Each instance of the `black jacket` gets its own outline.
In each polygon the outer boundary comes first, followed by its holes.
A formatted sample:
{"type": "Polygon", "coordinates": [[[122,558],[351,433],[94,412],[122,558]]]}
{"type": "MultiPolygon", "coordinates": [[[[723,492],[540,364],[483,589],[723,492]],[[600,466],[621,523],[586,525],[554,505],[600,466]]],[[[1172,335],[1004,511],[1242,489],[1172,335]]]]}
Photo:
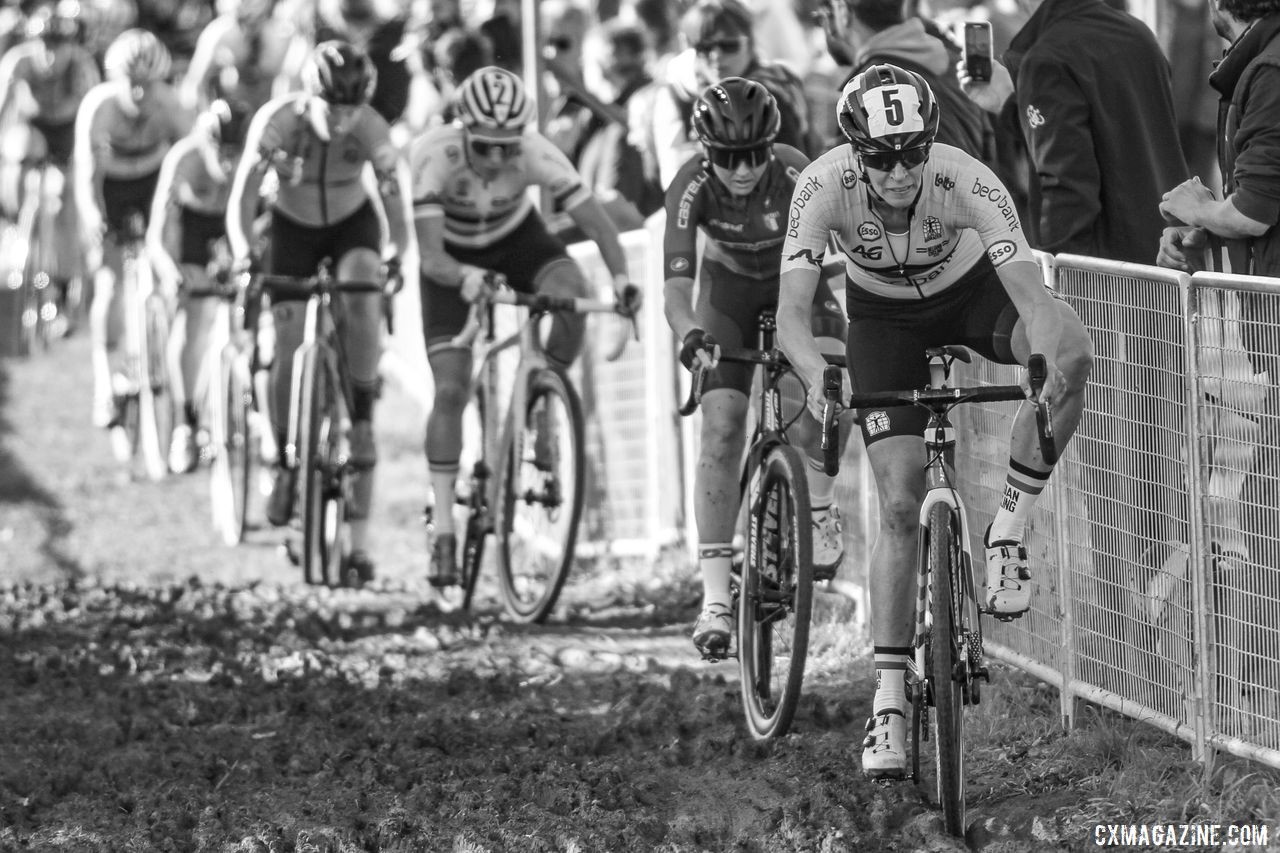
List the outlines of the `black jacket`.
{"type": "Polygon", "coordinates": [[[1163,193],[1188,177],[1179,141],[1172,98],[1169,67],[1152,32],[1137,19],[1098,0],[1046,0],[1014,38],[1004,60],[1014,76],[1019,117],[1028,146],[1031,169],[1027,233],[1033,246],[1052,253],[1066,252],[1153,265],[1164,223],[1157,209],[1163,193]]]}

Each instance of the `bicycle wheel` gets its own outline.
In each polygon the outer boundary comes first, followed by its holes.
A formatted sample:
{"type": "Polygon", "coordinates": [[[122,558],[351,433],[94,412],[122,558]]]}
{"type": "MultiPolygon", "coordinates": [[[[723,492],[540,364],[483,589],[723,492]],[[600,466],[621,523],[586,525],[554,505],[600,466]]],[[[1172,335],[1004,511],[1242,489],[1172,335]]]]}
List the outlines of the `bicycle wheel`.
{"type": "Polygon", "coordinates": [[[214,457],[210,477],[210,483],[215,525],[227,545],[235,545],[241,542],[248,527],[251,499],[258,464],[254,421],[250,416],[253,404],[251,381],[233,353],[223,357],[218,376],[218,388],[211,398],[213,409],[210,413],[213,432],[214,457]]]}
{"type": "Polygon", "coordinates": [[[49,343],[48,330],[48,321],[52,319],[48,311],[52,307],[50,281],[44,262],[43,254],[45,248],[42,242],[40,223],[42,218],[37,205],[28,235],[23,274],[22,299],[22,349],[24,354],[30,356],[46,349],[49,343]]]}
{"type": "Polygon", "coordinates": [[[485,422],[485,401],[483,388],[478,385],[473,396],[475,422],[470,422],[471,414],[464,421],[464,438],[462,455],[467,473],[467,493],[461,502],[466,508],[465,519],[462,529],[462,546],[458,564],[460,575],[459,581],[462,591],[462,609],[469,610],[473,602],[483,561],[486,537],[491,531],[488,491],[491,473],[484,456],[485,422]]]}
{"type": "Polygon", "coordinates": [[[338,461],[337,377],[332,364],[321,347],[309,347],[302,357],[302,384],[299,438],[299,481],[303,536],[302,561],[306,583],[334,586],[341,582],[345,546],[346,498],[343,480],[345,476],[338,461]]]}
{"type": "MultiPolygon", "coordinates": [[[[153,480],[163,479],[169,472],[167,455],[174,424],[173,400],[170,391],[166,355],[169,336],[169,318],[164,300],[156,294],[149,294],[141,305],[143,338],[139,378],[140,446],[144,467],[149,478],[153,480]]],[[[140,261],[135,265],[140,287],[133,292],[140,294],[150,292],[149,284],[140,278],[149,275],[144,271],[146,264],[140,261]]]]}
{"type": "Polygon", "coordinates": [[[932,696],[934,741],[937,775],[937,793],[947,831],[956,836],[963,836],[965,828],[965,795],[963,753],[963,692],[956,676],[963,668],[958,627],[960,623],[954,584],[960,563],[960,548],[952,507],[938,502],[931,508],[928,518],[928,574],[931,586],[929,597],[933,633],[927,638],[926,660],[932,696]]]}
{"type": "Polygon", "coordinates": [[[509,613],[522,622],[542,622],[553,610],[572,564],[583,499],[583,418],[577,393],[558,369],[546,367],[531,371],[524,423],[510,418],[499,463],[498,563],[502,594],[509,613]]]}
{"type": "Polygon", "coordinates": [[[749,524],[738,606],[738,636],[741,691],[748,729],[756,739],[764,740],[786,734],[798,702],[804,674],[813,595],[811,513],[804,463],[796,449],[779,443],[768,450],[748,492],[749,524]]]}

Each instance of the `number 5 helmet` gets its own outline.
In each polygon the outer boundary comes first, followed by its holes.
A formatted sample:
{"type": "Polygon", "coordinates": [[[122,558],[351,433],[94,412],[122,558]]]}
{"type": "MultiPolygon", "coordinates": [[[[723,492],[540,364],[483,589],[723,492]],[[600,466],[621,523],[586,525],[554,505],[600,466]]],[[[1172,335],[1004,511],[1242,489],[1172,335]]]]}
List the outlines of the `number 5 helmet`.
{"type": "Polygon", "coordinates": [[[756,149],[772,143],[778,134],[781,123],[781,115],[773,95],[761,83],[737,77],[728,77],[705,89],[694,104],[692,114],[692,126],[697,139],[708,148],[732,151],[756,149]]]}
{"type": "Polygon", "coordinates": [[[488,66],[475,71],[462,82],[454,94],[454,108],[456,117],[466,128],[482,132],[488,130],[522,130],[536,119],[535,108],[520,78],[511,72],[496,66],[488,66]]]}
{"type": "Polygon", "coordinates": [[[366,53],[350,43],[339,40],[331,40],[320,43],[314,48],[303,69],[302,78],[304,86],[310,94],[332,104],[350,106],[367,103],[372,97],[377,83],[376,68],[366,53]]]}
{"type": "Polygon", "coordinates": [[[109,79],[126,79],[134,83],[163,80],[168,77],[171,69],[171,53],[154,34],[144,29],[134,28],[121,33],[108,47],[103,62],[105,73],[109,79]]]}
{"type": "Polygon", "coordinates": [[[890,64],[880,64],[869,68],[848,82],[841,93],[837,107],[837,121],[843,134],[855,148],[865,151],[896,151],[927,146],[933,142],[938,129],[940,116],[938,106],[930,87],[920,75],[890,64]]]}

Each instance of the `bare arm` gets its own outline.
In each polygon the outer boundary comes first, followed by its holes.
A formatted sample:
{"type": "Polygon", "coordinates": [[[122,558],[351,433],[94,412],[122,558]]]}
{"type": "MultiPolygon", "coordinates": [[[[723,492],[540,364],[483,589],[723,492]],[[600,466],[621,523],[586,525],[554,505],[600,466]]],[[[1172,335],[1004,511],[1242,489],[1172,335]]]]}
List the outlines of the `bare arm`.
{"type": "Polygon", "coordinates": [[[684,340],[689,333],[700,327],[694,310],[693,299],[694,279],[687,276],[679,276],[666,279],[664,287],[664,312],[669,325],[678,340],[684,340]]]}
{"type": "Polygon", "coordinates": [[[630,281],[625,255],[619,241],[619,234],[613,221],[605,212],[598,199],[593,195],[566,211],[573,221],[598,246],[603,260],[612,275],[615,295],[621,297],[621,291],[630,281]]]}
{"type": "Polygon", "coordinates": [[[1063,385],[1063,380],[1055,365],[1059,344],[1061,321],[1056,302],[1045,287],[1040,266],[1033,261],[1011,261],[997,267],[997,273],[1024,324],[1030,353],[1042,353],[1045,357],[1049,374],[1041,395],[1042,400],[1053,403],[1063,385]]]}
{"type": "Polygon", "coordinates": [[[161,280],[175,286],[182,276],[178,260],[181,242],[181,219],[178,195],[177,167],[182,155],[182,148],[175,148],[170,151],[163,162],[153,198],[146,238],[148,255],[161,280]]]}
{"type": "Polygon", "coordinates": [[[1184,225],[1200,227],[1223,238],[1257,237],[1267,232],[1271,226],[1242,213],[1233,202],[1234,194],[1220,201],[1216,200],[1209,189],[1196,178],[1191,178],[1168,192],[1160,205],[1160,211],[1167,218],[1184,225]]]}

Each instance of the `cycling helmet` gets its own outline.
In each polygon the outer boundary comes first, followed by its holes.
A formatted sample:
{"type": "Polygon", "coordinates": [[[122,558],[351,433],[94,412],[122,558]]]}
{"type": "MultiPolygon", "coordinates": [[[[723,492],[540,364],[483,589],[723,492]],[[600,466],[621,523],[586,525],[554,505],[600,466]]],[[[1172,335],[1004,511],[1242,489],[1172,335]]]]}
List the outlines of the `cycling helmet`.
{"type": "Polygon", "coordinates": [[[521,130],[535,120],[535,108],[520,78],[511,72],[496,66],[487,66],[474,72],[463,81],[454,94],[454,109],[457,119],[468,129],[481,130],[521,130]]]}
{"type": "Polygon", "coordinates": [[[219,99],[212,102],[208,109],[212,136],[220,146],[243,146],[252,112],[248,104],[244,101],[219,99]]]}
{"type": "Polygon", "coordinates": [[[708,148],[733,151],[756,149],[772,143],[778,134],[782,116],[773,95],[760,83],[738,77],[728,77],[706,88],[694,103],[692,114],[692,126],[697,139],[708,148]]]}
{"type": "Polygon", "coordinates": [[[928,84],[920,75],[890,64],[880,64],[869,68],[849,81],[844,87],[837,105],[837,120],[841,131],[853,146],[863,151],[877,152],[926,147],[932,143],[938,130],[940,116],[937,103],[928,84]]]}
{"type": "Polygon", "coordinates": [[[357,105],[367,103],[373,95],[377,82],[376,68],[366,53],[356,46],[342,40],[330,40],[318,44],[313,50],[303,71],[303,83],[308,92],[332,104],[341,105],[357,105]]]}
{"type": "Polygon", "coordinates": [[[135,28],[121,33],[111,44],[105,53],[104,64],[106,75],[109,79],[126,79],[132,82],[158,81],[167,78],[171,69],[171,53],[156,36],[147,30],[135,28]]]}

